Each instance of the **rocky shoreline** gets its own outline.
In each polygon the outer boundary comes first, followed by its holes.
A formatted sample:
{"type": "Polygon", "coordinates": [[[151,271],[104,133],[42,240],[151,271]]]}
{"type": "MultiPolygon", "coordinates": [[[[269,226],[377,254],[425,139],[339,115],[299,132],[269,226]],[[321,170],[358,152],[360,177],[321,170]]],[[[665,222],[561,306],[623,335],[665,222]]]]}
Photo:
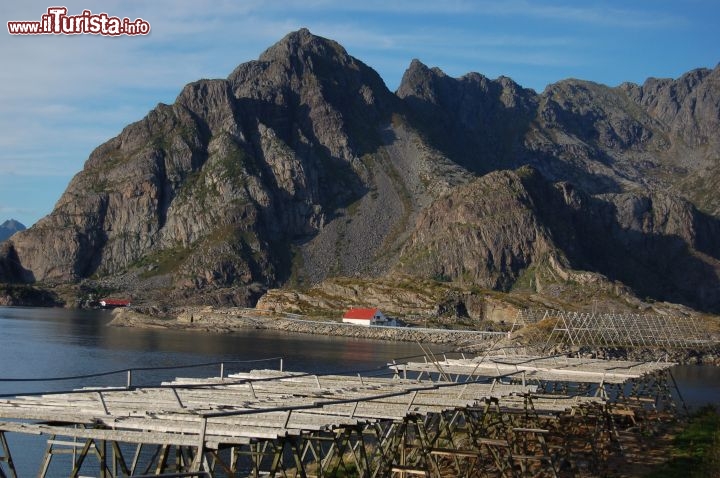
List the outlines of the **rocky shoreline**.
{"type": "MultiPolygon", "coordinates": [[[[405,327],[365,327],[330,321],[307,320],[299,316],[273,314],[262,310],[239,308],[189,307],[164,310],[153,308],[124,308],[115,310],[110,325],[116,327],[162,328],[192,330],[214,333],[228,333],[251,329],[277,330],[282,332],[337,336],[366,339],[417,342],[429,344],[441,344],[471,353],[479,353],[492,348],[524,348],[528,354],[539,353],[519,342],[514,337],[509,339],[505,334],[464,330],[411,328],[405,327]]],[[[583,357],[645,361],[662,360],[685,364],[700,364],[720,366],[720,353],[715,349],[661,351],[649,349],[639,349],[607,348],[599,350],[585,348],[557,346],[550,354],[570,354],[583,357]]]]}
{"type": "Polygon", "coordinates": [[[165,328],[193,330],[215,333],[235,332],[250,328],[272,330],[293,333],[300,333],[380,340],[417,342],[433,344],[444,344],[459,347],[495,342],[506,335],[495,333],[464,330],[411,328],[407,327],[366,327],[330,321],[320,321],[270,314],[260,310],[236,308],[217,308],[206,307],[174,309],[169,311],[135,308],[114,309],[111,326],[122,327],[165,328]]]}

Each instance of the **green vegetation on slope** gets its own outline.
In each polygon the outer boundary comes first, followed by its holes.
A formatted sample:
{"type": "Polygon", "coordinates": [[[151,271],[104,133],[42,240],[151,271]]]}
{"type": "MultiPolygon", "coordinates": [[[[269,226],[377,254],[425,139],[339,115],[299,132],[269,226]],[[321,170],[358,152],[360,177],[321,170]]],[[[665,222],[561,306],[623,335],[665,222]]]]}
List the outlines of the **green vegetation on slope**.
{"type": "Polygon", "coordinates": [[[646,478],[711,478],[720,477],[720,415],[715,408],[709,406],[700,410],[693,416],[685,429],[675,438],[670,460],[658,469],[649,474],[646,478]]]}

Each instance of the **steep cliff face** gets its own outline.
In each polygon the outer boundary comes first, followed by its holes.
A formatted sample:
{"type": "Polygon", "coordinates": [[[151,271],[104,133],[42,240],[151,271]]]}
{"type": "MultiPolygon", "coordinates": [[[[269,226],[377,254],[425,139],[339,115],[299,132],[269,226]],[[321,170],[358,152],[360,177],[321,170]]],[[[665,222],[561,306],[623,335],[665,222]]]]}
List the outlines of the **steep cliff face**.
{"type": "Polygon", "coordinates": [[[24,277],[22,267],[18,259],[17,254],[12,244],[8,242],[2,242],[0,245],[0,278],[2,282],[11,283],[30,281],[28,278],[24,277]]]}
{"type": "Polygon", "coordinates": [[[539,94],[503,77],[491,80],[475,72],[455,79],[416,60],[409,65],[396,94],[388,91],[378,74],[333,42],[302,30],[289,34],[255,60],[238,66],[226,79],[202,80],[186,85],[172,105],[161,104],[91,154],[82,171],[74,177],[51,214],[26,231],[17,234],[0,249],[0,281],[56,283],[84,281],[156,300],[252,304],[265,288],[288,284],[307,287],[333,277],[380,277],[392,271],[500,290],[523,289],[561,294],[573,284],[601,283],[607,290],[628,287],[642,297],[677,301],[706,310],[720,310],[720,225],[720,142],[716,133],[720,122],[720,69],[693,71],[676,80],[649,80],[642,86],[627,84],[614,88],[574,79],[555,83],[539,94]]]}
{"type": "Polygon", "coordinates": [[[717,132],[720,125],[720,117],[716,114],[720,108],[720,64],[714,70],[699,69],[688,72],[677,79],[648,79],[642,86],[626,83],[620,87],[631,99],[645,110],[647,114],[667,127],[670,133],[690,146],[713,145],[716,149],[720,141],[717,132]]]}
{"type": "Polygon", "coordinates": [[[549,86],[540,97],[537,122],[525,137],[525,146],[529,155],[527,161],[553,179],[570,180],[590,193],[620,192],[633,189],[670,190],[687,198],[704,211],[716,216],[720,210],[717,174],[720,170],[720,141],[716,133],[720,115],[720,66],[713,70],[701,69],[690,72],[677,79],[649,79],[641,86],[627,83],[615,88],[577,80],[567,80],[549,86]]]}
{"type": "Polygon", "coordinates": [[[591,196],[568,183],[550,184],[537,173],[524,176],[524,184],[537,207],[535,213],[538,219],[551,233],[555,246],[563,252],[573,270],[596,271],[611,280],[625,284],[641,298],[681,303],[704,310],[718,310],[720,304],[717,299],[720,291],[720,242],[717,235],[720,230],[720,221],[699,211],[688,201],[667,192],[632,192],[591,196]]]}
{"type": "Polygon", "coordinates": [[[173,106],[160,105],[141,121],[127,127],[120,135],[101,146],[92,153],[83,170],[73,179],[51,214],[12,242],[22,263],[38,280],[63,281],[121,272],[151,254],[170,248],[191,256],[198,241],[214,239],[222,241],[222,237],[208,235],[227,226],[242,229],[252,228],[257,213],[249,203],[250,193],[242,185],[242,160],[244,144],[235,124],[229,88],[221,82],[207,82],[187,86],[173,106]],[[192,110],[191,98],[200,89],[215,103],[214,114],[207,119],[192,110]],[[223,128],[223,121],[230,126],[223,128]]]}
{"type": "Polygon", "coordinates": [[[229,77],[235,95],[249,112],[277,132],[279,137],[294,149],[313,147],[317,156],[324,155],[350,163],[359,156],[376,148],[379,142],[376,127],[379,121],[387,119],[389,113],[396,108],[397,100],[387,89],[378,74],[360,61],[352,57],[336,42],[315,36],[304,29],[287,36],[280,42],[267,50],[257,60],[240,65],[229,77]]]}
{"type": "Polygon", "coordinates": [[[581,243],[591,245],[586,254],[588,262],[593,269],[631,286],[640,297],[657,297],[669,302],[684,303],[705,310],[720,310],[720,244],[718,240],[720,229],[720,222],[701,213],[686,201],[662,192],[654,192],[647,195],[628,193],[613,195],[607,198],[605,203],[598,201],[593,204],[588,214],[584,211],[580,212],[583,218],[593,214],[605,218],[603,227],[594,222],[585,220],[585,237],[581,237],[581,243]],[[604,233],[607,241],[600,247],[598,241],[590,241],[591,236],[600,237],[604,233]]]}
{"type": "Polygon", "coordinates": [[[402,252],[397,270],[422,277],[472,284],[485,288],[508,291],[514,288],[524,288],[536,292],[547,292],[550,284],[571,281],[597,285],[607,281],[625,284],[640,297],[686,304],[704,310],[718,310],[720,293],[720,221],[703,214],[687,201],[666,193],[625,193],[591,196],[574,188],[570,183],[550,183],[536,171],[525,167],[515,172],[503,171],[488,174],[437,200],[422,212],[402,252]],[[601,275],[597,277],[581,271],[593,271],[601,275]]]}
{"type": "Polygon", "coordinates": [[[720,191],[720,137],[717,133],[720,127],[720,64],[712,70],[700,69],[689,72],[677,79],[649,79],[641,86],[630,84],[620,86],[633,101],[664,126],[669,133],[671,144],[665,159],[670,164],[681,193],[704,211],[716,216],[720,216],[720,197],[716,191],[720,191]]]}
{"type": "Polygon", "coordinates": [[[543,225],[538,220],[533,199],[525,189],[519,176],[515,172],[501,171],[488,174],[462,187],[456,189],[451,194],[436,201],[421,213],[413,233],[403,249],[398,268],[404,272],[432,278],[459,281],[491,289],[509,290],[523,272],[533,264],[548,260],[549,256],[555,253],[552,239],[543,225]]]}
{"type": "Polygon", "coordinates": [[[457,79],[448,76],[436,68],[430,69],[418,60],[413,60],[403,77],[397,93],[411,113],[417,127],[426,132],[435,146],[470,171],[482,174],[498,169],[508,169],[518,165],[518,151],[523,136],[535,114],[538,99],[533,91],[522,88],[506,76],[491,80],[477,73],[471,73],[457,79]]]}

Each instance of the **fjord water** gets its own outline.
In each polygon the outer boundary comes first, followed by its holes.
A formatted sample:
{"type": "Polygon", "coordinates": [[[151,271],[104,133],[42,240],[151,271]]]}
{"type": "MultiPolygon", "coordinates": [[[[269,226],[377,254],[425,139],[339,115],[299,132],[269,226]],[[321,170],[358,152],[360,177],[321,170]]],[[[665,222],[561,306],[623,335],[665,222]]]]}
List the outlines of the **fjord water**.
{"type": "MultiPolygon", "coordinates": [[[[0,395],[62,390],[90,386],[124,386],[128,376],[123,372],[100,378],[55,381],[18,381],[13,379],[69,377],[130,368],[167,367],[224,361],[236,361],[271,359],[265,362],[226,365],[226,373],[261,368],[278,368],[279,360],[275,357],[283,357],[284,370],[335,373],[376,368],[397,357],[418,355],[421,351],[416,344],[252,330],[229,334],[215,334],[203,332],[109,327],[111,316],[109,311],[0,307],[0,395]]],[[[10,449],[20,476],[34,476],[38,472],[47,437],[9,434],[10,449]]],[[[205,367],[132,373],[133,385],[149,385],[180,376],[219,376],[219,365],[205,367]]]]}
{"type": "MultiPolygon", "coordinates": [[[[209,333],[197,331],[154,329],[120,328],[107,326],[112,317],[109,311],[27,308],[0,308],[0,330],[2,341],[0,350],[0,394],[58,390],[96,384],[122,386],[126,384],[126,374],[122,373],[107,377],[82,380],[28,382],[5,380],[53,377],[65,377],[132,368],[179,366],[223,361],[268,360],[249,364],[226,364],[226,371],[230,373],[251,368],[279,368],[277,357],[282,357],[285,370],[334,373],[375,368],[394,358],[421,354],[418,344],[287,333],[250,329],[241,333],[209,333]]],[[[133,373],[133,385],[143,385],[180,376],[210,376],[219,374],[219,366],[209,366],[204,368],[133,373]]]]}
{"type": "MultiPolygon", "coordinates": [[[[7,379],[28,379],[75,376],[114,370],[149,367],[168,367],[222,361],[269,360],[265,362],[226,365],[227,373],[255,368],[278,368],[280,356],[285,370],[325,373],[337,373],[374,369],[395,358],[419,355],[420,349],[416,344],[378,341],[254,330],[225,334],[157,329],[116,328],[107,326],[112,317],[108,311],[0,307],[0,394],[17,394],[41,391],[62,390],[93,385],[123,386],[126,382],[126,374],[122,372],[102,378],[55,381],[19,381],[7,379]]],[[[694,408],[707,403],[720,404],[720,367],[679,366],[673,369],[673,374],[687,403],[694,408]]],[[[44,447],[44,438],[10,435],[10,446],[21,476],[31,476],[37,472],[44,447]]],[[[152,384],[179,376],[219,376],[219,365],[198,368],[134,373],[132,380],[135,385],[152,384]]]]}

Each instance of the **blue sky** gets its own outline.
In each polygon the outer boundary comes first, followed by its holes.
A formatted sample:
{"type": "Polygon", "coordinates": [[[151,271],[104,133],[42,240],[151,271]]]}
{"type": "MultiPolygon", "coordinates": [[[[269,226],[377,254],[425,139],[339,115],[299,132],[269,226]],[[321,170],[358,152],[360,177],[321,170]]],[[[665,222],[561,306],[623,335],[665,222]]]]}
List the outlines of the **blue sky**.
{"type": "Polygon", "coordinates": [[[614,86],[626,81],[641,83],[648,77],[676,77],[697,67],[714,68],[720,61],[720,0],[625,0],[621,1],[539,0],[471,1],[389,0],[337,1],[321,0],[261,1],[139,0],[41,2],[28,0],[1,3],[2,30],[0,37],[0,221],[14,217],[28,226],[50,212],[74,174],[80,171],[91,150],[141,118],[159,102],[172,103],[184,84],[202,78],[225,78],[238,64],[251,60],[290,31],[307,26],[313,33],[339,41],[350,53],[378,71],[391,91],[396,89],[406,67],[414,57],[455,77],[474,70],[492,78],[503,75],[539,92],[548,84],[567,78],[580,78],[614,86]],[[49,6],[66,5],[69,14],[80,14],[84,9],[119,17],[142,18],[151,24],[151,34],[137,37],[67,36],[16,36],[7,34],[6,21],[39,20],[49,6]]]}

